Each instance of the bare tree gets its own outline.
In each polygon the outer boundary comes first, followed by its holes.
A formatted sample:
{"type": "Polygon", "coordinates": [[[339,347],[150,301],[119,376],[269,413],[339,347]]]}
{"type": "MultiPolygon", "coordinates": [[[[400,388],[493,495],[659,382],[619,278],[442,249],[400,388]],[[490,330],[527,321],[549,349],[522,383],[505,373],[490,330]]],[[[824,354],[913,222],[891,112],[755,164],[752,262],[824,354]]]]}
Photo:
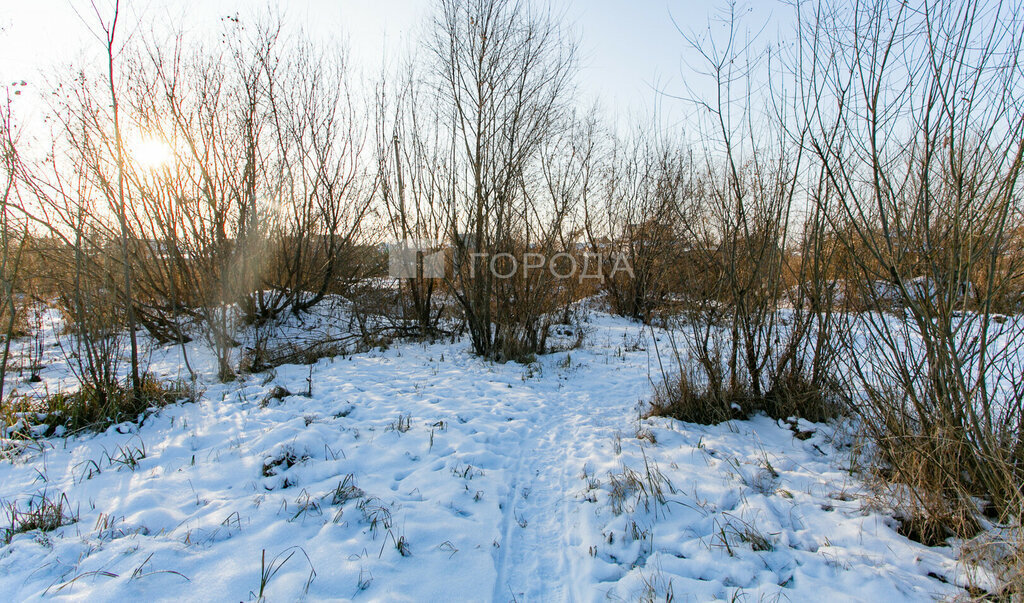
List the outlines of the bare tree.
{"type": "Polygon", "coordinates": [[[724,35],[685,35],[690,48],[702,58],[702,73],[713,92],[703,95],[691,92],[690,99],[700,111],[703,146],[686,194],[676,203],[685,249],[682,260],[695,267],[701,285],[691,286],[683,315],[687,359],[679,359],[679,382],[666,386],[660,409],[689,420],[718,421],[760,410],[780,418],[803,416],[817,421],[836,413],[830,370],[833,366],[831,298],[821,290],[822,265],[830,259],[820,249],[823,233],[820,212],[809,217],[802,232],[796,218],[798,200],[806,196],[806,153],[803,146],[807,125],[796,122],[788,98],[774,99],[770,93],[780,73],[771,67],[772,49],[760,52],[755,39],[744,38],[733,5],[723,17],[724,35]],[[768,89],[767,96],[754,91],[768,89]]]}
{"type": "MultiPolygon", "coordinates": [[[[77,416],[73,420],[88,423],[105,416],[117,416],[123,407],[144,403],[133,390],[122,388],[118,369],[122,361],[124,316],[122,291],[118,286],[123,258],[117,248],[117,225],[109,220],[107,200],[96,180],[97,155],[107,149],[94,145],[92,117],[100,114],[88,105],[71,104],[85,111],[75,111],[66,106],[58,114],[61,132],[68,137],[70,151],[64,156],[51,152],[41,160],[30,162],[17,155],[14,167],[18,183],[24,187],[17,208],[29,221],[49,234],[53,244],[43,252],[58,284],[57,305],[63,312],[67,328],[58,341],[70,368],[81,386],[76,394],[78,403],[68,405],[67,411],[77,416]]],[[[89,80],[80,77],[71,99],[92,99],[89,80]]]]}
{"type": "Polygon", "coordinates": [[[591,257],[600,262],[602,289],[607,292],[612,312],[647,322],[651,320],[656,312],[668,310],[671,295],[683,293],[684,249],[687,245],[682,220],[694,217],[684,214],[691,206],[686,202],[693,194],[694,177],[690,153],[682,144],[655,139],[647,126],[637,129],[629,139],[612,138],[600,174],[599,182],[585,207],[585,228],[591,257]]]}
{"type": "Polygon", "coordinates": [[[117,41],[117,31],[120,14],[120,1],[116,0],[109,20],[105,20],[98,6],[93,1],[92,8],[96,15],[105,45],[107,69],[107,82],[111,104],[110,124],[112,128],[115,173],[112,180],[97,164],[95,172],[101,184],[101,188],[118,220],[120,240],[124,304],[130,347],[131,388],[135,397],[140,397],[141,389],[136,328],[135,308],[132,291],[132,276],[129,252],[129,236],[125,189],[125,154],[121,126],[120,107],[115,60],[118,54],[117,41]]]}
{"type": "Polygon", "coordinates": [[[154,47],[136,55],[126,97],[133,128],[167,150],[169,160],[154,167],[131,162],[126,172],[135,201],[128,217],[137,240],[140,279],[147,294],[137,303],[147,328],[162,340],[184,340],[177,315],[196,316],[208,327],[205,332],[217,355],[221,378],[232,379],[237,328],[243,323],[260,325],[285,311],[304,312],[331,293],[341,293],[362,274],[360,228],[371,207],[372,179],[366,180],[360,162],[362,130],[348,87],[343,55],[327,55],[306,43],[285,47],[277,21],[246,28],[232,17],[224,20],[226,44],[215,51],[192,45],[180,34],[172,47],[154,47]]]}
{"type": "Polygon", "coordinates": [[[964,534],[974,529],[972,496],[986,496],[1002,514],[1018,512],[1022,493],[1021,391],[1013,385],[1022,378],[1014,359],[1020,345],[1019,322],[997,320],[995,313],[1020,272],[1020,255],[1011,253],[1021,216],[1019,182],[1024,156],[1024,123],[1020,58],[1024,31],[1015,4],[951,2],[862,3],[847,8],[819,6],[801,15],[801,93],[808,99],[805,118],[811,132],[804,145],[820,165],[827,193],[815,197],[870,306],[895,308],[903,321],[875,311],[852,315],[849,327],[867,335],[872,353],[863,353],[852,333],[847,344],[855,387],[867,394],[856,406],[899,482],[912,484],[912,506],[924,514],[920,527],[923,539],[943,538],[951,529],[964,534]]]}
{"type": "Polygon", "coordinates": [[[391,262],[396,265],[403,259],[413,260],[401,282],[403,323],[414,322],[420,336],[428,336],[437,331],[443,304],[436,303],[435,296],[442,282],[432,268],[445,268],[444,264],[431,266],[427,257],[443,258],[442,252],[446,214],[443,210],[439,190],[432,177],[439,167],[442,146],[436,138],[444,132],[437,120],[440,114],[427,106],[428,95],[413,62],[406,67],[396,85],[390,87],[386,78],[379,86],[376,99],[377,157],[382,207],[386,217],[388,236],[394,240],[391,262]]]}
{"type": "Polygon", "coordinates": [[[6,320],[4,327],[4,345],[0,363],[0,402],[3,402],[6,377],[17,317],[16,295],[24,251],[28,240],[27,231],[19,232],[14,220],[15,210],[11,207],[15,205],[18,159],[17,155],[16,138],[11,121],[10,100],[8,96],[4,105],[0,107],[0,167],[3,171],[4,180],[0,200],[0,286],[2,286],[1,314],[6,320]]]}
{"type": "Polygon", "coordinates": [[[439,141],[443,146],[442,161],[437,164],[432,181],[439,187],[445,219],[445,234],[454,251],[454,270],[448,285],[463,310],[476,353],[492,357],[517,358],[536,351],[543,338],[536,308],[527,308],[541,271],[524,278],[499,280],[497,274],[521,274],[510,264],[529,250],[549,247],[565,212],[556,207],[539,211],[537,168],[545,143],[564,132],[571,94],[575,50],[550,15],[539,13],[526,3],[503,0],[442,0],[428,45],[431,55],[439,122],[447,126],[439,141]]]}

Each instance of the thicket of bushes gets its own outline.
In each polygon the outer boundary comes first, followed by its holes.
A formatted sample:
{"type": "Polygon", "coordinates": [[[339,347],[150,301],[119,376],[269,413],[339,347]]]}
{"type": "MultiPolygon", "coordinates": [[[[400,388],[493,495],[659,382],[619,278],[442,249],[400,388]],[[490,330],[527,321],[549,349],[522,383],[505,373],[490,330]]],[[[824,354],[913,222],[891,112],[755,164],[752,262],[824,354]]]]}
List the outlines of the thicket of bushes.
{"type": "MultiPolygon", "coordinates": [[[[906,534],[933,545],[951,536],[970,538],[995,521],[1006,540],[982,538],[978,555],[994,565],[1004,582],[996,596],[1014,598],[1022,593],[1021,515],[1024,492],[1020,342],[1024,322],[1001,314],[1021,312],[1021,199],[1018,185],[1024,154],[1024,132],[1019,61],[1024,32],[1018,20],[1004,25],[1005,5],[944,2],[936,4],[876,3],[798,10],[798,41],[769,100],[774,111],[757,132],[729,121],[730,111],[749,115],[749,105],[706,103],[711,125],[705,137],[716,139],[727,170],[700,187],[718,201],[698,224],[719,236],[711,246],[723,270],[709,272],[713,292],[685,314],[677,372],[656,392],[652,411],[698,422],[717,422],[756,411],[818,419],[840,412],[851,414],[869,442],[867,465],[884,503],[896,509],[906,534]],[[796,196],[808,201],[798,215],[794,211],[796,196]],[[794,234],[799,237],[793,254],[786,252],[794,234]]],[[[752,98],[751,69],[733,79],[726,68],[741,57],[728,54],[733,45],[700,46],[721,99],[752,98]]]]}

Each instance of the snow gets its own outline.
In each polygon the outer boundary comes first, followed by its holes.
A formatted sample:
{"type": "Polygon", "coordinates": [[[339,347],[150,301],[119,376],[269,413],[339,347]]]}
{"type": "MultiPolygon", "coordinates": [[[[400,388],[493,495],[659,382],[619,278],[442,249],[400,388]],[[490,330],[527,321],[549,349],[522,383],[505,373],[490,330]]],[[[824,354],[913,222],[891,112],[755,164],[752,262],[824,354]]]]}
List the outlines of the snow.
{"type": "MultiPolygon", "coordinates": [[[[646,596],[696,600],[773,597],[795,600],[924,600],[956,594],[964,578],[953,546],[929,548],[900,536],[886,509],[876,507],[850,465],[850,440],[841,424],[789,424],[760,417],[708,427],[661,418],[642,420],[638,404],[649,396],[658,371],[648,334],[639,324],[595,313],[583,348],[543,356],[532,365],[490,363],[471,355],[469,342],[397,343],[387,349],[327,358],[309,366],[288,365],[229,384],[215,383],[213,358],[200,342],[189,344],[189,359],[201,374],[205,390],[199,402],[172,405],[136,424],[115,425],[101,434],[42,439],[0,465],[0,499],[23,505],[36,494],[66,495],[79,520],[53,531],[18,534],[0,550],[0,591],[5,599],[64,598],[107,600],[241,600],[258,598],[262,570],[270,575],[263,593],[268,599],[506,600],[632,600],[646,596]]],[[[184,375],[179,347],[167,346],[148,355],[149,370],[171,379],[184,375]]],[[[16,386],[53,392],[69,378],[51,341],[41,384],[16,386]]],[[[324,326],[319,322],[296,330],[312,332],[324,326]]]]}

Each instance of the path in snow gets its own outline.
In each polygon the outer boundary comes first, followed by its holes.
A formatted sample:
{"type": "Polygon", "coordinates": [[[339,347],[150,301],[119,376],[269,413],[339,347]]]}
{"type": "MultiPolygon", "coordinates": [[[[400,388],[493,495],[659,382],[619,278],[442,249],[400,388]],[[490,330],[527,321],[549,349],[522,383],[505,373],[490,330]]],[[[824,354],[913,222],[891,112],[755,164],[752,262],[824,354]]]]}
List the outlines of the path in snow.
{"type": "MultiPolygon", "coordinates": [[[[717,426],[695,426],[658,418],[643,421],[647,439],[636,439],[638,400],[649,397],[657,362],[644,349],[637,324],[597,315],[584,348],[544,356],[530,366],[488,363],[470,355],[466,342],[397,345],[388,350],[322,360],[313,367],[289,366],[233,384],[209,384],[201,403],[169,406],[140,425],[126,424],[96,435],[49,440],[0,467],[0,500],[25,504],[40,493],[66,496],[79,521],[44,534],[18,534],[0,553],[0,590],[10,599],[35,599],[48,592],[92,600],[239,600],[256,597],[262,558],[286,560],[267,587],[269,600],[321,599],[399,600],[589,601],[676,597],[685,600],[734,599],[928,599],[955,594],[962,577],[951,548],[928,548],[901,537],[884,511],[862,504],[860,484],[841,465],[843,450],[832,445],[827,426],[802,425],[816,435],[798,440],[788,428],[764,417],[717,426]],[[649,505],[637,489],[622,493],[624,471],[644,472],[648,462],[671,478],[668,504],[649,505]],[[130,470],[113,459],[144,446],[144,454],[130,470]],[[304,392],[312,378],[312,396],[267,397],[275,387],[304,392]],[[769,546],[752,547],[745,528],[759,529],[769,546]],[[620,479],[614,504],[611,475],[620,479]]],[[[156,350],[151,368],[166,379],[181,375],[177,346],[156,350]]],[[[38,387],[55,392],[65,374],[54,351],[38,387]]],[[[191,358],[209,378],[217,364],[197,343],[191,358]]]]}
{"type": "MultiPolygon", "coordinates": [[[[584,509],[580,502],[581,477],[588,458],[599,449],[610,455],[616,431],[626,430],[635,417],[635,406],[643,378],[634,371],[627,379],[617,378],[623,367],[612,364],[585,362],[581,365],[563,368],[554,387],[549,380],[536,382],[536,406],[525,410],[526,425],[510,458],[509,480],[502,505],[501,543],[495,551],[496,580],[492,594],[492,601],[577,600],[588,598],[581,585],[578,564],[582,540],[580,514],[584,509]],[[592,392],[596,386],[604,400],[617,399],[617,404],[593,403],[592,392]]],[[[605,338],[612,339],[611,334],[601,333],[605,338]]]]}
{"type": "Polygon", "coordinates": [[[573,495],[568,481],[570,450],[578,436],[571,410],[565,405],[545,403],[541,409],[546,421],[540,425],[531,425],[522,436],[516,454],[517,461],[510,473],[511,479],[502,503],[502,540],[494,555],[497,575],[491,600],[524,599],[532,600],[545,596],[555,599],[566,599],[565,582],[570,573],[568,545],[573,538],[568,500],[573,495]]]}

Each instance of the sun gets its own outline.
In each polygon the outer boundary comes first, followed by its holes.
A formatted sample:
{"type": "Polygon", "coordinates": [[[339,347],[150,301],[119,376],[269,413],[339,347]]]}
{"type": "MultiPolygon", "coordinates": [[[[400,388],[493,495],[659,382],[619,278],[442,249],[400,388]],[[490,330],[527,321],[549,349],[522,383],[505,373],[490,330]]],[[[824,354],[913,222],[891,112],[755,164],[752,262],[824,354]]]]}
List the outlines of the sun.
{"type": "Polygon", "coordinates": [[[142,167],[146,169],[158,169],[169,165],[173,160],[175,155],[172,149],[167,143],[162,140],[150,137],[142,137],[130,147],[131,154],[136,162],[142,167]]]}

